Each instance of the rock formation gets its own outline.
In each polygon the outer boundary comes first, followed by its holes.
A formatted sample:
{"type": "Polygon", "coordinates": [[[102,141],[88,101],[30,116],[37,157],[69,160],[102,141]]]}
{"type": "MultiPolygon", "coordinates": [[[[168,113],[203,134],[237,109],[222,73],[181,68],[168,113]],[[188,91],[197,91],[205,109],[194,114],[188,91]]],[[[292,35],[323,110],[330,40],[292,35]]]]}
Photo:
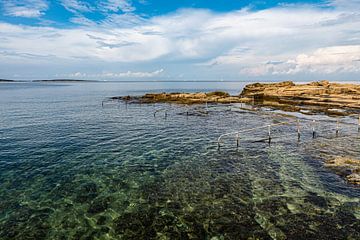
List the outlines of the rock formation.
{"type": "Polygon", "coordinates": [[[250,84],[245,87],[241,94],[241,96],[244,102],[255,102],[256,104],[289,110],[298,111],[303,109],[324,112],[341,114],[344,110],[356,112],[360,110],[360,85],[354,84],[346,84],[332,83],[325,81],[315,82],[307,84],[295,84],[290,81],[278,83],[261,84],[261,83],[250,84]]]}
{"type": "MultiPolygon", "coordinates": [[[[156,93],[146,94],[140,97],[134,97],[130,96],[120,97],[120,99],[130,102],[141,103],[171,103],[186,104],[190,104],[213,103],[230,103],[241,102],[241,98],[238,96],[230,96],[227,92],[215,91],[217,92],[201,93],[156,93]]],[[[116,96],[113,100],[114,99],[118,99],[116,96]]]]}
{"type": "Polygon", "coordinates": [[[244,103],[253,104],[259,106],[264,106],[289,111],[302,111],[308,113],[313,113],[324,112],[328,114],[345,115],[360,112],[360,85],[352,84],[347,84],[331,83],[327,81],[314,82],[306,84],[296,84],[290,81],[277,83],[256,83],[247,85],[239,96],[230,96],[228,93],[219,91],[207,93],[153,93],[138,97],[134,96],[116,97],[111,98],[114,100],[120,99],[132,103],[169,103],[190,104],[213,103],[244,103]]]}
{"type": "Polygon", "coordinates": [[[347,157],[336,157],[327,161],[325,164],[325,166],[332,169],[338,174],[341,176],[345,177],[348,182],[356,185],[360,185],[360,160],[347,157]]]}

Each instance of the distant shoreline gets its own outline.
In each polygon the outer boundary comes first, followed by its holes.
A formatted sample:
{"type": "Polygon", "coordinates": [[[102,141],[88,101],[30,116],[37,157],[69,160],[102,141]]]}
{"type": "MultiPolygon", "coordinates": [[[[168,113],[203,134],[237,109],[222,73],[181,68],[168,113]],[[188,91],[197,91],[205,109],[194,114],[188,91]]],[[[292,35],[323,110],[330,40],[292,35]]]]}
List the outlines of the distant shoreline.
{"type": "Polygon", "coordinates": [[[8,83],[11,82],[16,82],[13,80],[0,79],[0,82],[8,83]]]}
{"type": "MultiPolygon", "coordinates": [[[[254,83],[258,82],[265,83],[279,83],[283,80],[190,80],[192,79],[186,80],[99,80],[65,79],[50,79],[28,80],[24,80],[4,79],[0,79],[0,82],[9,83],[254,83]]],[[[355,84],[360,83],[359,80],[335,80],[330,82],[334,83],[338,82],[339,83],[353,83],[355,84]]],[[[292,82],[301,83],[309,83],[313,81],[309,80],[295,80],[292,82]]]]}
{"type": "Polygon", "coordinates": [[[93,80],[86,80],[68,79],[53,79],[35,80],[16,80],[4,79],[0,79],[0,82],[9,83],[42,83],[40,82],[50,83],[73,82],[101,82],[103,81],[93,80]]]}
{"type": "Polygon", "coordinates": [[[96,80],[85,80],[69,79],[51,79],[49,80],[33,80],[30,82],[44,82],[48,83],[51,82],[49,83],[56,82],[54,83],[63,82],[100,82],[96,80]]]}

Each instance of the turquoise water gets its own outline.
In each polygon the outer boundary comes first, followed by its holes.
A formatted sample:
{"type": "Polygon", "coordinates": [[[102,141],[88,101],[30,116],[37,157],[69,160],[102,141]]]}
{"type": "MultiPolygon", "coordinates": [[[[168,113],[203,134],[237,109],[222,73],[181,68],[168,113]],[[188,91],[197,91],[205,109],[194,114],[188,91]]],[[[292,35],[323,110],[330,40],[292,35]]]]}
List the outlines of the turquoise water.
{"type": "MultiPolygon", "coordinates": [[[[238,149],[234,137],[225,138],[219,152],[216,140],[223,133],[289,120],[289,116],[280,115],[270,111],[257,112],[241,110],[238,105],[209,105],[209,115],[183,115],[189,108],[183,106],[163,104],[147,105],[126,105],[120,102],[106,102],[102,108],[102,101],[108,97],[122,95],[140,95],[146,92],[225,90],[235,94],[240,92],[245,83],[82,83],[60,84],[24,83],[4,84],[0,85],[0,239],[251,239],[360,239],[360,189],[348,184],[340,177],[322,166],[321,161],[334,155],[358,157],[360,153],[360,137],[357,133],[354,125],[343,125],[338,139],[326,129],[333,127],[332,118],[323,116],[299,116],[305,118],[321,120],[318,129],[319,138],[312,140],[309,122],[304,120],[302,141],[298,144],[294,126],[283,126],[273,129],[273,138],[271,146],[265,140],[268,130],[260,130],[242,135],[238,149]],[[154,111],[164,108],[169,110],[167,118],[160,112],[154,117],[154,111]]],[[[195,108],[205,109],[204,105],[189,107],[191,112],[196,112],[195,108]]],[[[344,120],[353,123],[354,119],[349,118],[344,120]]]]}

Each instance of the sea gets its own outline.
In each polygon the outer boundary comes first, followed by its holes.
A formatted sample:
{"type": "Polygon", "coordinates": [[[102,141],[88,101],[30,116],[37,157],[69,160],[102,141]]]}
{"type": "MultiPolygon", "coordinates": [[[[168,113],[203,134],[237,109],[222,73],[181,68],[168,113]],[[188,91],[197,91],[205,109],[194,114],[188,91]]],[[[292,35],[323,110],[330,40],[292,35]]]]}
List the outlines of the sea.
{"type": "Polygon", "coordinates": [[[234,95],[239,94],[247,82],[32,82],[0,83],[0,239],[100,239],[206,239],[210,240],[241,239],[360,239],[360,188],[350,184],[335,171],[324,166],[324,162],[337,156],[360,158],[360,135],[357,130],[357,117],[343,117],[336,136],[336,117],[288,112],[242,104],[215,104],[183,105],[159,103],[153,104],[134,104],[108,99],[115,96],[138,96],[151,92],[185,92],[226,91],[234,95]],[[299,142],[298,136],[297,119],[300,123],[301,138],[299,142]],[[314,127],[316,132],[316,139],[311,135],[314,127]]]}

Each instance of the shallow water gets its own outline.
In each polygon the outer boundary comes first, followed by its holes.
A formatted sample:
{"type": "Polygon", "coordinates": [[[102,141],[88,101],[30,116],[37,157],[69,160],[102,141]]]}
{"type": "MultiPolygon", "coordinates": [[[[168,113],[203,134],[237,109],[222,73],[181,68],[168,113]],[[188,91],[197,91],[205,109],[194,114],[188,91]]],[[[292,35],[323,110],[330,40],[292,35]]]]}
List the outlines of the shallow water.
{"type": "MultiPolygon", "coordinates": [[[[360,138],[355,125],[343,125],[339,137],[335,138],[333,119],[323,116],[299,116],[305,118],[321,120],[317,128],[319,138],[312,139],[310,121],[302,120],[302,141],[297,143],[296,128],[291,125],[280,126],[272,129],[273,138],[270,146],[267,142],[267,128],[241,135],[239,149],[233,136],[224,138],[219,152],[216,141],[220,134],[277,122],[287,121],[291,118],[270,111],[257,112],[240,110],[239,105],[224,106],[210,105],[208,115],[186,116],[185,111],[196,112],[195,108],[206,109],[203,105],[190,107],[164,104],[146,105],[126,105],[120,102],[105,102],[103,108],[101,103],[106,97],[131,94],[140,94],[150,91],[182,91],[227,90],[234,94],[239,92],[245,83],[88,83],[62,84],[20,83],[0,85],[0,239],[360,239],[360,189],[347,184],[344,180],[322,166],[321,161],[332,155],[360,156],[360,138]],[[168,109],[167,117],[160,111],[155,118],[153,112],[163,108],[168,109]]],[[[355,119],[348,118],[348,123],[355,123],[355,119]]]]}

